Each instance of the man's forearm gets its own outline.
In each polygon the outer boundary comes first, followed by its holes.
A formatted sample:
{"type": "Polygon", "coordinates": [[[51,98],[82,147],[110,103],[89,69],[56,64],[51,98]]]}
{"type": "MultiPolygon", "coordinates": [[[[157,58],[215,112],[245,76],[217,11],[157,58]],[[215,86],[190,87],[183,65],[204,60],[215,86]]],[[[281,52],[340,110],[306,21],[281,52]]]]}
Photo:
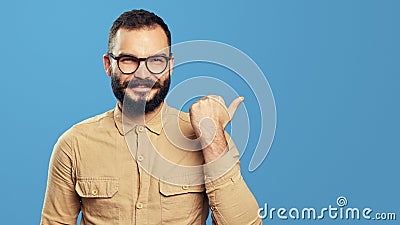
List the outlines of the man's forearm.
{"type": "Polygon", "coordinates": [[[192,105],[189,110],[190,118],[192,126],[196,135],[200,140],[202,147],[202,151],[205,163],[204,170],[206,190],[210,203],[210,207],[213,213],[213,219],[216,224],[242,225],[249,224],[261,224],[261,220],[258,217],[258,205],[254,197],[248,188],[240,173],[239,156],[238,152],[231,139],[224,129],[232,118],[238,106],[245,98],[239,97],[232,101],[232,103],[226,108],[224,100],[219,96],[209,95],[202,98],[192,105]]]}
{"type": "Polygon", "coordinates": [[[206,187],[207,193],[210,203],[210,207],[213,213],[213,220],[219,224],[236,224],[240,225],[251,224],[262,224],[261,219],[258,218],[258,204],[253,195],[247,186],[240,172],[239,154],[229,135],[223,131],[217,131],[212,142],[203,148],[203,155],[205,159],[205,162],[210,164],[205,166],[206,187]]]}
{"type": "Polygon", "coordinates": [[[201,137],[201,141],[203,148],[202,153],[203,151],[203,154],[204,160],[206,164],[212,162],[216,160],[223,154],[227,151],[228,146],[224,132],[226,132],[222,129],[217,129],[214,137],[210,137],[204,138],[206,137],[201,137]]]}

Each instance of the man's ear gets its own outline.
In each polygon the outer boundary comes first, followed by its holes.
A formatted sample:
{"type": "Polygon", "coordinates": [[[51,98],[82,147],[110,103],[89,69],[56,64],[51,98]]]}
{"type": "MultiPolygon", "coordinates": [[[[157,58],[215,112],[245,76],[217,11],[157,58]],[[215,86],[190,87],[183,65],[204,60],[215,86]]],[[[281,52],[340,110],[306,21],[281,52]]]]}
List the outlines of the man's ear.
{"type": "Polygon", "coordinates": [[[171,54],[171,59],[169,61],[169,67],[170,69],[169,74],[172,74],[174,66],[174,56],[175,55],[171,54]]]}
{"type": "Polygon", "coordinates": [[[108,54],[104,54],[103,57],[103,63],[104,69],[107,75],[110,76],[111,76],[111,64],[110,59],[108,54]]]}

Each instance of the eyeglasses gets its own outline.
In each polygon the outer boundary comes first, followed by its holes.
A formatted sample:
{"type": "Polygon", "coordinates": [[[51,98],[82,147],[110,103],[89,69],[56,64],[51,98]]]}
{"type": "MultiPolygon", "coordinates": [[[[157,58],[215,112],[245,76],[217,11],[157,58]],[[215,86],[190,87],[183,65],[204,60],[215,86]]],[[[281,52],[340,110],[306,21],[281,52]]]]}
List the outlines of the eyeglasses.
{"type": "Polygon", "coordinates": [[[118,67],[123,74],[132,74],[138,70],[141,61],[144,61],[147,69],[152,73],[155,74],[160,74],[164,72],[168,65],[168,63],[171,58],[163,55],[156,55],[145,58],[138,58],[131,55],[126,55],[114,56],[111,52],[107,54],[113,59],[117,61],[118,67]]]}

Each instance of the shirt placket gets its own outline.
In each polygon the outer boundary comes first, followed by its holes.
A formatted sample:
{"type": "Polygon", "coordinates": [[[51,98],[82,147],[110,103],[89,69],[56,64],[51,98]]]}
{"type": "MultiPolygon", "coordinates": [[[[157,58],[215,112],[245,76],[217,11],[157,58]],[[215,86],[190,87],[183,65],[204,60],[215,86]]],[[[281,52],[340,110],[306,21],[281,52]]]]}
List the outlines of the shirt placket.
{"type": "Polygon", "coordinates": [[[146,134],[146,130],[145,126],[140,125],[136,127],[137,139],[138,148],[137,149],[137,156],[136,158],[138,166],[139,176],[139,187],[138,196],[136,204],[136,213],[135,217],[136,221],[136,224],[144,225],[148,225],[149,201],[149,197],[150,177],[148,173],[143,169],[141,165],[145,160],[149,160],[141,153],[147,149],[145,138],[147,138],[146,134]]]}

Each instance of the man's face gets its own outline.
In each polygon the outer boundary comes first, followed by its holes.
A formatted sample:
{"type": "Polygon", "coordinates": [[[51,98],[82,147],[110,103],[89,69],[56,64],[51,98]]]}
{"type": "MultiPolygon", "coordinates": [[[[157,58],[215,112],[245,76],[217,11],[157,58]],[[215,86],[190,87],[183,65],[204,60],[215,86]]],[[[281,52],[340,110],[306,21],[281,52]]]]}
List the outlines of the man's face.
{"type": "MultiPolygon", "coordinates": [[[[170,85],[170,70],[173,66],[173,56],[165,71],[160,74],[153,74],[147,69],[144,61],[141,61],[137,70],[132,74],[127,75],[122,73],[118,67],[117,61],[106,55],[103,57],[105,70],[111,78],[112,87],[114,94],[121,104],[129,104],[134,113],[140,114],[150,112],[157,108],[162,103],[166,96],[170,85]]],[[[114,56],[129,55],[139,58],[146,58],[155,55],[163,55],[170,56],[168,41],[167,37],[164,31],[159,25],[155,27],[142,29],[130,30],[120,29],[116,34],[114,47],[111,52],[114,56]]]]}

